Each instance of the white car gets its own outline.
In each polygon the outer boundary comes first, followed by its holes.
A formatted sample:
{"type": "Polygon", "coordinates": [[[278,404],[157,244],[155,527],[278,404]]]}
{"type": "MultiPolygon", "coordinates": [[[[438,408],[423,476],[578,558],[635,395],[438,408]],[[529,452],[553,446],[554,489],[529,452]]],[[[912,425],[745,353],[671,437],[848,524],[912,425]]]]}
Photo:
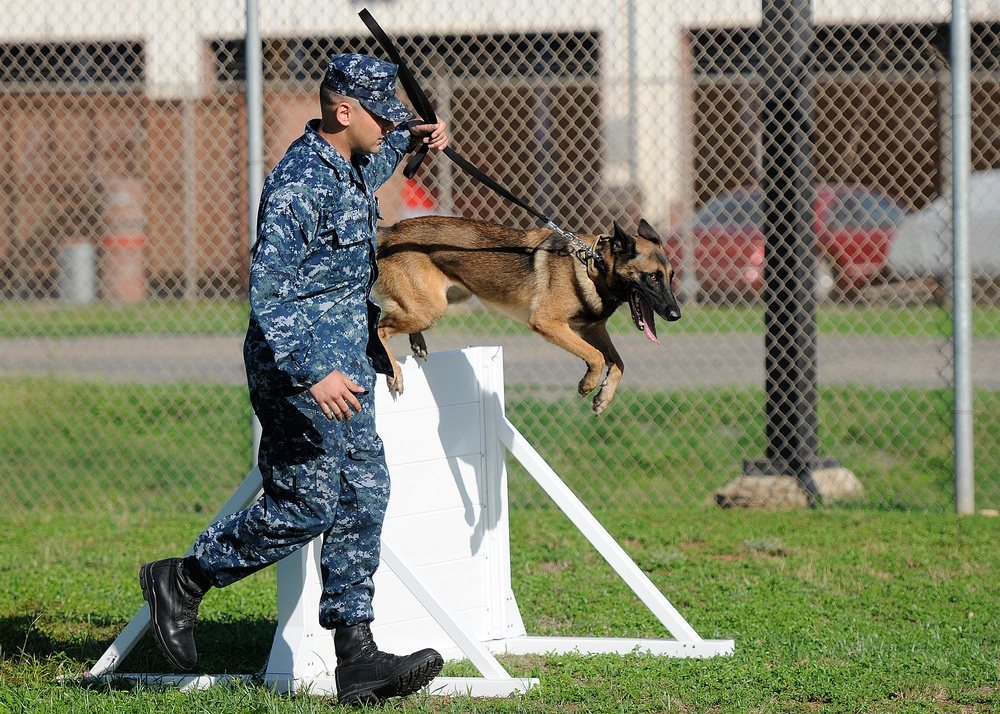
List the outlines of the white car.
{"type": "MultiPolygon", "coordinates": [[[[921,210],[907,214],[898,225],[890,251],[888,263],[892,271],[902,278],[919,277],[932,277],[941,278],[950,274],[952,270],[951,204],[949,195],[941,195],[921,210]]],[[[973,173],[970,178],[969,261],[971,273],[978,278],[1000,278],[1000,168],[973,173]]]]}

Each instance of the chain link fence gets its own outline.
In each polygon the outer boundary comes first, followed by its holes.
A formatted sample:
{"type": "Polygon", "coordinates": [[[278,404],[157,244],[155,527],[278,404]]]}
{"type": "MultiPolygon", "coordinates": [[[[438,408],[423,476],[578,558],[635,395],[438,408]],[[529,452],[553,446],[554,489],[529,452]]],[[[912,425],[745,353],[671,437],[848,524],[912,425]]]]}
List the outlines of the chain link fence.
{"type": "MultiPolygon", "coordinates": [[[[9,1],[0,35],[0,403],[0,498],[10,509],[199,510],[215,511],[252,463],[250,412],[241,357],[249,237],[245,9],[240,3],[66,3],[9,1]]],[[[643,218],[657,229],[674,264],[684,317],[658,326],[661,345],[651,343],[620,313],[608,325],[627,368],[615,402],[598,418],[575,390],[584,368],[578,359],[474,303],[459,307],[426,336],[432,352],[484,343],[504,346],[508,416],[591,508],[713,508],[770,450],[765,348],[768,205],[761,181],[766,152],[761,7],[634,0],[419,4],[403,0],[370,8],[401,49],[449,128],[454,149],[565,228],[585,235],[609,234],[614,220],[632,232],[643,218]]],[[[859,489],[834,502],[877,509],[954,509],[950,256],[951,104],[947,7],[940,4],[815,4],[805,60],[810,81],[811,189],[805,219],[816,245],[807,282],[816,305],[816,463],[856,478],[859,489]]],[[[972,216],[976,501],[978,508],[999,508],[1000,325],[1000,12],[995,3],[972,2],[972,216]]],[[[357,16],[363,6],[349,1],[316,8],[266,2],[262,4],[265,168],[271,168],[317,110],[317,87],[330,52],[354,51],[384,56],[357,16]]],[[[438,156],[409,181],[399,173],[379,192],[385,221],[438,212],[529,228],[537,221],[438,156]]],[[[543,508],[546,496],[512,463],[512,507],[543,508]]]]}

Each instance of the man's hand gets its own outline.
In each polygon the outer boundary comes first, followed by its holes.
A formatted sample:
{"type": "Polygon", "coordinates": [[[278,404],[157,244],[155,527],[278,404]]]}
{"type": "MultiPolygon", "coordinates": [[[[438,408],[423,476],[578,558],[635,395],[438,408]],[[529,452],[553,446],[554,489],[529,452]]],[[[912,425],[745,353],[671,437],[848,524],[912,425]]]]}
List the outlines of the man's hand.
{"type": "Polygon", "coordinates": [[[355,395],[364,393],[365,389],[339,371],[334,371],[312,386],[309,391],[328,419],[335,419],[342,421],[349,419],[352,415],[351,408],[355,412],[360,412],[362,408],[360,403],[355,395]]]}
{"type": "Polygon", "coordinates": [[[427,146],[434,151],[441,151],[445,149],[450,141],[446,130],[446,123],[442,120],[438,120],[437,124],[424,124],[419,122],[423,121],[418,119],[410,122],[408,126],[410,132],[421,139],[421,143],[427,146]]]}

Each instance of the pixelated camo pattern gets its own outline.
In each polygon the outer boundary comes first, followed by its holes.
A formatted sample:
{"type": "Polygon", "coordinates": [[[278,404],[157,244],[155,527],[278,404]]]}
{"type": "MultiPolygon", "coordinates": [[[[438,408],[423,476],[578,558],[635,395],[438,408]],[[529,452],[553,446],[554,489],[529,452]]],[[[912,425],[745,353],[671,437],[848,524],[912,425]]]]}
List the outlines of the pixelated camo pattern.
{"type": "Polygon", "coordinates": [[[396,84],[397,66],[369,56],[356,54],[338,54],[331,58],[322,83],[325,88],[342,95],[354,97],[379,117],[396,122],[404,121],[412,117],[412,112],[396,98],[396,84]]]}
{"type": "Polygon", "coordinates": [[[378,154],[357,157],[350,164],[317,133],[318,120],[312,120],[301,138],[295,141],[264,183],[259,214],[258,239],[254,250],[250,274],[251,319],[243,351],[251,391],[288,393],[314,384],[336,368],[370,390],[375,383],[371,368],[384,373],[392,371],[386,352],[377,337],[378,308],[370,301],[370,292],[378,273],[375,264],[375,231],[379,215],[375,191],[389,178],[404,156],[411,135],[404,128],[390,132],[378,154]]]}
{"type": "Polygon", "coordinates": [[[260,414],[263,430],[258,462],[265,485],[264,494],[250,507],[209,526],[197,539],[192,550],[209,580],[218,587],[231,584],[287,556],[322,533],[325,537],[320,559],[324,590],[320,603],[319,624],[330,629],[339,624],[349,625],[372,620],[373,575],[379,564],[381,527],[389,497],[389,476],[385,463],[383,445],[375,430],[373,392],[359,395],[363,410],[346,421],[327,420],[306,392],[276,401],[273,410],[260,414]]]}
{"type": "Polygon", "coordinates": [[[376,371],[387,372],[392,368],[376,332],[379,311],[369,297],[376,278],[375,241],[378,206],[373,192],[389,178],[403,157],[411,136],[404,128],[389,133],[379,153],[356,158],[349,163],[317,133],[315,119],[268,176],[262,192],[257,241],[250,271],[251,315],[244,350],[251,402],[263,428],[258,458],[265,492],[252,506],[209,526],[196,541],[193,552],[211,583],[223,587],[287,556],[320,534],[325,534],[321,558],[324,591],[320,605],[320,623],[328,628],[371,620],[372,577],[378,566],[381,528],[390,490],[382,443],[375,430],[374,389],[376,371]],[[340,370],[367,390],[358,396],[363,410],[344,422],[327,419],[306,389],[334,370],[340,370]]]}

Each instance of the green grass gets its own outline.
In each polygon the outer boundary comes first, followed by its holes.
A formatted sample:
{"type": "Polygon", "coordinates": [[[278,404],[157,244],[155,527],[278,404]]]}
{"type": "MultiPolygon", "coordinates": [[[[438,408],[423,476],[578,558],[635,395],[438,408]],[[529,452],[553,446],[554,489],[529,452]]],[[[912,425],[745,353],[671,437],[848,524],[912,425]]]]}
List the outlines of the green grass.
{"type": "Polygon", "coordinates": [[[0,379],[0,450],[2,454],[0,496],[7,509],[88,508],[110,513],[147,504],[161,504],[173,511],[177,502],[197,511],[214,508],[250,465],[251,412],[245,387],[180,384],[118,384],[59,379],[36,378],[30,379],[0,379]]]}
{"type": "Polygon", "coordinates": [[[81,306],[66,305],[56,302],[0,302],[0,338],[35,336],[74,336],[116,334],[184,333],[193,334],[240,334],[246,331],[248,307],[245,301],[197,301],[160,300],[136,303],[120,303],[102,302],[81,306]]]}
{"type": "MultiPolygon", "coordinates": [[[[120,305],[105,303],[83,306],[69,306],[54,302],[24,303],[0,301],[0,338],[35,336],[71,336],[128,333],[243,333],[246,327],[247,309],[245,301],[180,301],[172,300],[120,305]]],[[[819,308],[816,325],[821,334],[893,337],[943,337],[951,333],[951,309],[933,305],[895,306],[833,306],[819,308]]],[[[667,326],[661,321],[660,330],[677,334],[707,334],[760,333],[763,328],[763,308],[759,306],[731,306],[691,305],[685,307],[680,321],[667,326]]],[[[435,329],[494,335],[528,333],[527,327],[482,309],[457,308],[446,316],[435,329]]],[[[1000,336],[1000,306],[978,305],[973,308],[972,323],[975,338],[993,338],[1000,336]]],[[[621,309],[610,319],[609,328],[613,333],[634,331],[626,309],[621,309]]]]}
{"type": "MultiPolygon", "coordinates": [[[[106,512],[157,507],[166,510],[213,511],[249,469],[251,415],[245,388],[233,386],[113,384],[56,379],[0,379],[0,498],[9,510],[91,509],[106,512]]],[[[598,419],[589,414],[589,402],[568,389],[547,393],[516,387],[507,394],[507,414],[513,423],[589,506],[599,510],[648,506],[702,509],[711,504],[713,493],[738,475],[744,459],[763,458],[766,448],[762,390],[749,388],[689,389],[666,393],[620,389],[614,410],[598,419]]],[[[945,391],[822,388],[819,404],[821,455],[837,458],[865,484],[864,507],[883,509],[926,509],[944,512],[953,510],[950,395],[945,391]]],[[[518,484],[511,502],[514,508],[536,508],[548,502],[519,465],[511,461],[511,479],[518,484]]],[[[989,433],[990,420],[977,420],[974,446],[980,463],[1000,463],[1000,441],[989,433]]],[[[986,508],[1000,505],[1000,480],[984,471],[977,480],[977,503],[986,508]]],[[[1000,392],[979,391],[974,398],[977,413],[1000,413],[1000,392]]]]}
{"type": "MultiPolygon", "coordinates": [[[[410,712],[713,712],[955,713],[1000,712],[1000,558],[998,519],[952,515],[949,394],[942,391],[835,388],[820,390],[822,453],[838,457],[859,476],[867,492],[861,503],[814,510],[772,513],[714,509],[711,492],[738,475],[740,460],[764,455],[762,395],[758,389],[691,389],[656,394],[621,389],[614,411],[596,420],[572,390],[509,390],[507,409],[510,418],[703,637],[736,640],[735,655],[701,661],[639,655],[502,657],[512,675],[541,678],[541,686],[521,696],[496,701],[418,696],[385,709],[410,712]]],[[[191,385],[114,385],[57,379],[1,379],[0,384],[0,524],[0,712],[214,712],[309,712],[336,709],[310,697],[284,697],[249,683],[184,694],[172,690],[85,688],[74,680],[97,660],[142,603],[135,576],[142,561],[183,552],[249,468],[249,409],[244,388],[191,385]]],[[[512,576],[520,608],[530,634],[665,637],[663,628],[511,459],[512,576]]],[[[207,597],[198,631],[205,671],[251,673],[262,669],[277,617],[273,568],[207,597]]],[[[123,664],[123,671],[164,672],[162,658],[146,636],[123,664]]],[[[982,463],[1000,463],[1000,440],[977,423],[976,452],[982,463]]],[[[978,473],[977,502],[982,509],[1000,504],[1000,485],[993,474],[978,473]]],[[[977,392],[977,412],[1000,412],[1000,392],[977,392]]],[[[446,674],[474,675],[468,661],[448,664],[446,674]]]]}
{"type": "MultiPolygon", "coordinates": [[[[592,508],[627,508],[633,505],[704,507],[716,492],[739,474],[743,460],[763,458],[766,448],[763,390],[747,388],[687,389],[665,393],[625,390],[617,392],[614,412],[595,419],[588,413],[588,401],[574,397],[551,398],[527,388],[507,390],[507,415],[547,461],[592,508]]],[[[861,506],[880,509],[928,509],[945,511],[953,509],[953,448],[950,392],[909,389],[883,390],[870,388],[837,387],[821,389],[818,409],[821,456],[836,458],[856,475],[866,490],[861,506]]],[[[1000,444],[989,431],[990,418],[977,420],[973,446],[979,463],[999,463],[1000,444]]],[[[537,489],[515,462],[511,467],[511,480],[520,480],[512,496],[512,507],[528,508],[542,502],[537,489]]],[[[977,480],[977,504],[995,509],[1000,503],[1000,480],[983,471],[977,480]]],[[[975,393],[975,411],[980,414],[1000,413],[1000,392],[980,391],[975,393]]]]}
{"type": "MultiPolygon", "coordinates": [[[[500,658],[513,676],[539,677],[541,685],[525,694],[498,701],[416,696],[378,710],[408,712],[668,712],[729,714],[787,712],[963,714],[1000,711],[1000,549],[996,548],[997,519],[940,514],[822,510],[801,512],[693,511],[663,508],[600,511],[600,520],[702,637],[735,640],[734,655],[697,661],[642,655],[538,655],[500,658]]],[[[199,514],[126,513],[6,514],[0,542],[0,711],[144,714],[151,712],[336,712],[336,706],[306,696],[285,697],[249,683],[183,694],[172,690],[84,688],[74,679],[93,664],[142,603],[134,573],[145,559],[181,552],[205,523],[199,514]]],[[[668,634],[559,512],[544,509],[511,512],[513,585],[530,635],[664,637],[668,634]]],[[[274,568],[225,589],[211,592],[202,606],[198,637],[204,671],[250,673],[264,666],[276,622],[274,568]]],[[[122,671],[163,672],[166,666],[147,635],[122,664],[122,671]]],[[[475,675],[469,662],[448,663],[445,674],[475,675]]]]}
{"type": "MultiPolygon", "coordinates": [[[[951,334],[952,314],[950,308],[933,305],[891,306],[852,306],[830,305],[821,307],[817,313],[817,329],[820,334],[864,337],[889,337],[944,338],[951,334]]],[[[764,310],[762,306],[687,305],[682,308],[682,320],[672,323],[657,322],[660,334],[715,335],[752,333],[763,334],[764,310]]],[[[458,310],[448,314],[434,329],[494,334],[528,333],[527,328],[504,317],[481,310],[458,310]]],[[[1000,306],[976,305],[972,311],[972,328],[976,338],[995,338],[1000,336],[1000,306]]],[[[619,309],[608,322],[611,334],[635,332],[627,309],[619,309]]]]}

